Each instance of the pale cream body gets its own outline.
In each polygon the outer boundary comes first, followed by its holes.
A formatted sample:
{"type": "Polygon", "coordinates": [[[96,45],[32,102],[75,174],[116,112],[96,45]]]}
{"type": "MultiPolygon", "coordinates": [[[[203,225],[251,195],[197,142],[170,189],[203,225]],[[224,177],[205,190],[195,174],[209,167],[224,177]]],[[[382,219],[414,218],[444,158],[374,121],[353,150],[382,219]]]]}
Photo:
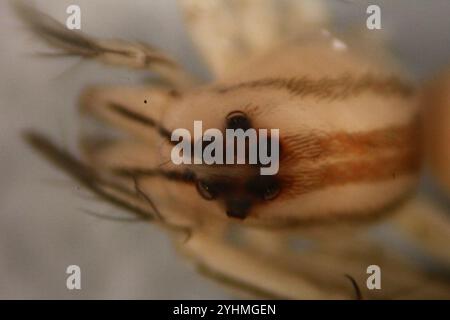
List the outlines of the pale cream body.
{"type": "MultiPolygon", "coordinates": [[[[188,92],[179,102],[165,112],[162,121],[167,128],[184,128],[192,130],[194,120],[203,120],[203,128],[223,128],[226,115],[233,110],[244,110],[254,122],[254,126],[260,128],[279,128],[282,142],[284,135],[319,133],[323,135],[338,133],[356,134],[394,127],[403,127],[411,125],[418,120],[418,99],[415,93],[405,96],[379,93],[371,90],[343,99],[321,98],[314,95],[297,95],[283,88],[267,86],[238,88],[225,93],[217,92],[222,88],[231,88],[236,85],[262,79],[284,79],[305,77],[315,80],[348,76],[354,78],[363,77],[368,74],[381,78],[395,76],[408,83],[401,71],[394,65],[387,62],[381,64],[367,57],[351,47],[337,49],[329,37],[323,36],[315,39],[290,44],[251,60],[241,69],[214,84],[188,92]]],[[[365,216],[384,209],[392,204],[401,200],[414,189],[417,183],[418,171],[401,174],[393,174],[393,178],[379,181],[365,181],[327,186],[316,191],[310,192],[286,199],[275,200],[256,208],[248,219],[249,223],[278,224],[315,220],[322,218],[365,216]]],[[[369,153],[357,154],[351,153],[313,159],[302,159],[285,167],[281,161],[281,173],[303,171],[323,165],[348,160],[379,158],[383,162],[383,156],[394,155],[401,151],[392,148],[385,148],[379,154],[369,153]]],[[[419,148],[420,141],[416,140],[414,145],[400,147],[402,148],[419,148]]],[[[196,196],[192,193],[188,193],[185,200],[196,196]]],[[[170,150],[165,149],[163,155],[170,150]]]]}

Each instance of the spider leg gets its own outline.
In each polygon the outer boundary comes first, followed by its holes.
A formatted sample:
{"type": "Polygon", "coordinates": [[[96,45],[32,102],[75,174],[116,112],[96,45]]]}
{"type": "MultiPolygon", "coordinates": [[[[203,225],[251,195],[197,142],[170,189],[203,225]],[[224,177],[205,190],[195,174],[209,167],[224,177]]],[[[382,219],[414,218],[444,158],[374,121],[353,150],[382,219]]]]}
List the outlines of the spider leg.
{"type": "Polygon", "coordinates": [[[446,265],[450,271],[450,247],[446,244],[450,243],[450,217],[447,212],[436,204],[425,198],[419,198],[413,200],[397,214],[392,217],[392,222],[395,226],[415,243],[420,248],[424,249],[427,253],[436,258],[446,265]]]}
{"type": "Polygon", "coordinates": [[[434,78],[425,88],[422,103],[422,110],[424,122],[425,133],[424,142],[424,146],[431,170],[437,180],[450,196],[450,148],[448,147],[450,139],[450,69],[434,78]]]}
{"type": "Polygon", "coordinates": [[[83,115],[96,118],[124,131],[131,133],[148,142],[154,143],[157,136],[161,136],[166,140],[170,140],[170,131],[162,126],[160,122],[164,111],[181,98],[170,90],[160,88],[138,87],[114,86],[99,86],[97,87],[91,87],[85,90],[80,99],[80,110],[83,115]]]}
{"type": "Polygon", "coordinates": [[[133,191],[122,185],[115,182],[103,178],[94,170],[81,162],[72,155],[58,147],[49,139],[40,133],[29,131],[24,134],[25,141],[32,146],[37,151],[47,158],[51,162],[63,170],[78,182],[98,196],[112,203],[129,211],[138,216],[153,221],[154,215],[145,203],[139,199],[133,191]]]}
{"type": "Polygon", "coordinates": [[[245,59],[244,51],[239,42],[239,29],[231,12],[226,1],[208,1],[184,0],[180,2],[185,18],[193,39],[210,68],[215,77],[220,77],[236,64],[245,59]]]}
{"type": "Polygon", "coordinates": [[[233,246],[222,240],[197,230],[188,241],[180,246],[180,250],[194,261],[199,271],[226,285],[245,293],[254,296],[268,298],[301,299],[340,299],[351,298],[352,291],[349,285],[348,293],[329,292],[311,282],[300,274],[282,266],[275,260],[271,260],[250,250],[241,247],[233,246]]]}
{"type": "Polygon", "coordinates": [[[190,87],[197,81],[172,59],[152,46],[137,42],[136,43],[120,40],[101,40],[93,38],[78,31],[70,30],[56,20],[33,7],[28,5],[21,1],[15,1],[14,6],[18,15],[25,23],[33,33],[43,40],[49,45],[58,50],[54,55],[57,56],[77,56],[88,59],[93,59],[109,65],[122,66],[135,69],[145,69],[154,72],[177,87],[190,87]]]}
{"type": "Polygon", "coordinates": [[[94,138],[85,138],[80,142],[81,156],[83,160],[98,171],[114,171],[119,170],[134,169],[138,168],[144,170],[150,170],[153,168],[158,166],[159,162],[156,148],[151,144],[140,141],[136,141],[131,139],[119,139],[111,141],[102,141],[96,142],[94,138]]]}
{"type": "MultiPolygon", "coordinates": [[[[321,248],[308,253],[306,260],[302,260],[303,265],[309,265],[311,270],[325,270],[320,273],[327,274],[347,274],[353,277],[360,286],[363,297],[369,299],[406,299],[415,297],[423,299],[426,298],[440,298],[449,297],[450,291],[449,292],[450,284],[444,275],[433,274],[419,265],[417,265],[415,261],[401,255],[386,244],[361,238],[355,238],[353,243],[342,244],[339,246],[322,246],[321,248]],[[381,273],[381,290],[369,290],[365,284],[370,275],[367,272],[367,268],[372,265],[376,265],[380,267],[381,273]]],[[[338,238],[334,242],[340,242],[338,238]]]]}
{"type": "MultiPolygon", "coordinates": [[[[422,108],[424,135],[423,140],[425,155],[432,173],[440,185],[450,196],[450,149],[448,145],[450,138],[450,70],[446,70],[432,79],[424,88],[422,98],[422,108]]],[[[395,223],[398,228],[408,234],[421,247],[425,249],[428,253],[444,262],[449,268],[450,264],[450,250],[448,246],[450,239],[450,218],[448,214],[448,210],[442,209],[427,199],[423,198],[417,200],[404,210],[402,214],[395,216],[395,223]]]]}
{"type": "MultiPolygon", "coordinates": [[[[449,284],[439,278],[435,279],[406,259],[399,258],[396,252],[365,236],[365,231],[360,234],[353,232],[354,238],[340,236],[340,232],[332,232],[327,236],[323,235],[321,240],[316,233],[313,245],[305,248],[292,247],[290,240],[302,237],[302,230],[291,234],[292,239],[288,239],[290,235],[267,231],[250,231],[244,229],[245,237],[236,243],[219,238],[214,234],[204,234],[209,240],[198,240],[202,243],[195,244],[194,253],[189,243],[181,248],[197,261],[200,271],[225,285],[233,287],[254,297],[277,298],[310,299],[310,294],[322,294],[321,298],[339,298],[352,299],[356,297],[354,281],[365,299],[421,298],[431,296],[438,298],[448,297],[449,284]],[[369,290],[365,284],[368,278],[367,267],[374,264],[380,266],[382,273],[382,290],[369,290]],[[265,280],[270,277],[275,283],[265,280]],[[349,283],[348,275],[354,280],[349,283]]],[[[201,233],[195,231],[193,239],[201,233]]]]}
{"type": "Polygon", "coordinates": [[[47,159],[100,198],[123,209],[141,219],[153,222],[160,225],[170,231],[174,231],[185,235],[184,239],[190,235],[190,226],[178,224],[160,218],[160,213],[155,211],[155,205],[149,205],[149,196],[142,197],[140,186],[134,184],[126,183],[117,179],[109,179],[100,172],[76,159],[74,156],[57,146],[45,136],[39,133],[29,131],[25,133],[24,138],[33,148],[47,158],[47,159]]]}
{"type": "Polygon", "coordinates": [[[192,0],[180,0],[180,4],[183,10],[187,24],[195,43],[206,60],[215,77],[220,78],[234,70],[238,69],[248,58],[274,48],[282,42],[311,30],[318,30],[326,23],[326,8],[321,0],[289,0],[285,1],[273,0],[244,0],[234,1],[216,0],[212,1],[192,0]]]}
{"type": "Polygon", "coordinates": [[[329,10],[325,1],[321,0],[320,1],[314,0],[287,0],[283,1],[273,1],[279,3],[279,7],[278,22],[281,35],[284,39],[296,38],[320,31],[329,24],[329,10]]]}

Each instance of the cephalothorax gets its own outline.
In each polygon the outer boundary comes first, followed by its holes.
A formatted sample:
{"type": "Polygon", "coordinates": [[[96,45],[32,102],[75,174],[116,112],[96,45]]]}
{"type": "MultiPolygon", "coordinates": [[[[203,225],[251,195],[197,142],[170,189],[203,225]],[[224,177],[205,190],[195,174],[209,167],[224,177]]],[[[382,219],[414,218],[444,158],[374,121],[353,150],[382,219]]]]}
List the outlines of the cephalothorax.
{"type": "MultiPolygon", "coordinates": [[[[212,84],[200,84],[174,61],[150,46],[138,43],[96,40],[65,28],[54,20],[30,8],[21,6],[19,11],[34,32],[65,54],[95,59],[110,64],[152,70],[168,83],[130,87],[118,86],[90,88],[83,93],[80,103],[82,114],[98,119],[132,135],[109,142],[89,135],[83,139],[84,165],[39,134],[27,133],[28,140],[81,183],[100,196],[146,219],[150,219],[175,232],[188,233],[178,248],[195,260],[200,271],[242,291],[258,296],[284,298],[352,298],[354,293],[345,273],[364,287],[366,267],[376,264],[383,268],[384,288],[380,291],[364,290],[363,296],[369,298],[447,297],[450,293],[448,282],[432,280],[426,272],[408,263],[367,235],[368,221],[381,218],[408,233],[449,268],[450,250],[442,248],[450,238],[448,219],[414,196],[424,157],[422,111],[424,92],[430,94],[431,90],[423,90],[409,80],[397,65],[381,54],[375,55],[340,40],[324,29],[326,19],[319,1],[293,1],[285,11],[276,10],[277,1],[215,1],[181,1],[192,33],[217,79],[212,84]],[[260,175],[260,165],[174,164],[170,158],[172,147],[171,132],[178,128],[190,129],[197,120],[202,121],[204,129],[279,129],[279,170],[276,175],[260,175]],[[319,243],[314,250],[293,245],[291,239],[306,238],[319,243]],[[317,14],[312,21],[304,14],[313,8],[317,14]],[[254,27],[262,18],[265,22],[259,29],[254,27]]],[[[426,150],[436,159],[440,159],[438,138],[433,148],[426,150]]],[[[435,160],[440,171],[450,168],[435,160]]],[[[443,90],[435,90],[432,97],[438,97],[443,90]]]]}

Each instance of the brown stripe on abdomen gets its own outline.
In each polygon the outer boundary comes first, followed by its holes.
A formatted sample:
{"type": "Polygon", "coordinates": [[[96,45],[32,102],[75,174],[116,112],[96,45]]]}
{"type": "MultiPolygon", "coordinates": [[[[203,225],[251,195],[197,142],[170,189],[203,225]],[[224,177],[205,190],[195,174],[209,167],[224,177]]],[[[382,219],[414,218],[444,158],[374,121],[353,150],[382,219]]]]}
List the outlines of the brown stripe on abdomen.
{"type": "Polygon", "coordinates": [[[342,186],[354,183],[367,183],[374,182],[393,181],[404,175],[417,173],[420,169],[421,165],[421,161],[417,154],[411,152],[407,152],[402,154],[370,160],[356,160],[344,161],[325,165],[312,169],[299,172],[301,173],[285,174],[281,175],[281,179],[285,187],[285,194],[288,198],[334,186],[342,186]]]}
{"type": "Polygon", "coordinates": [[[356,77],[346,74],[336,77],[325,77],[317,79],[312,79],[306,76],[289,78],[265,78],[243,82],[232,85],[218,87],[214,90],[221,94],[243,89],[253,89],[270,88],[274,89],[285,90],[294,95],[303,97],[310,96],[320,99],[333,100],[344,99],[359,95],[363,93],[370,92],[383,96],[411,97],[415,91],[414,85],[395,76],[386,76],[384,77],[371,74],[366,74],[356,77]]]}
{"type": "Polygon", "coordinates": [[[413,173],[418,171],[420,167],[420,158],[415,154],[411,152],[407,152],[402,154],[372,160],[352,161],[343,162],[325,166],[322,168],[324,181],[323,181],[324,185],[340,185],[355,182],[363,182],[382,181],[395,179],[401,175],[413,173]]]}
{"type": "Polygon", "coordinates": [[[405,126],[393,127],[366,132],[354,133],[347,133],[341,132],[326,134],[316,132],[309,135],[288,136],[282,139],[282,153],[280,169],[280,177],[285,186],[286,195],[294,196],[333,186],[345,185],[353,183],[367,183],[394,180],[403,175],[419,173],[421,162],[421,150],[418,135],[419,128],[417,122],[405,126]]]}
{"type": "Polygon", "coordinates": [[[309,132],[289,135],[281,137],[281,142],[282,153],[281,158],[282,164],[289,165],[304,160],[311,160],[330,159],[340,157],[351,157],[374,155],[388,151],[394,152],[409,149],[416,150],[420,150],[420,127],[418,119],[411,123],[403,126],[395,126],[363,132],[350,133],[341,131],[333,133],[328,133],[318,130],[313,130],[309,132]]]}

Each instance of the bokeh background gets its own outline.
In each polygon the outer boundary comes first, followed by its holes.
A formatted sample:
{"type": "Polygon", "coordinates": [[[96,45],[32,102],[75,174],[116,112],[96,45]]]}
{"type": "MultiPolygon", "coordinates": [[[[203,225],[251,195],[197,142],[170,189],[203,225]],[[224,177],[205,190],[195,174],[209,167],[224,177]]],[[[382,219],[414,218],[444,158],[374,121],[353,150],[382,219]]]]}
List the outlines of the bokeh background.
{"type": "MultiPolygon", "coordinates": [[[[86,298],[207,299],[232,297],[216,284],[198,275],[186,261],[177,255],[167,236],[154,226],[142,223],[121,223],[92,217],[82,212],[83,208],[107,214],[116,214],[116,209],[92,199],[72,181],[36,155],[21,141],[20,134],[24,128],[37,128],[55,137],[60,144],[71,150],[76,150],[75,136],[79,125],[75,110],[77,96],[81,89],[90,84],[131,84],[140,82],[146,74],[118,69],[109,69],[93,63],[69,59],[56,60],[39,57],[34,54],[46,49],[27,33],[10,9],[10,1],[0,0],[0,298],[75,299],[86,298]],[[82,272],[82,290],[67,291],[65,269],[72,264],[80,265],[82,272]]],[[[367,4],[379,4],[382,10],[383,32],[396,56],[419,78],[427,78],[450,62],[450,0],[404,0],[388,1],[328,0],[336,23],[340,28],[355,27],[365,28],[367,4]]],[[[61,21],[65,21],[67,5],[78,4],[82,11],[82,31],[99,37],[133,39],[151,43],[172,54],[190,70],[200,75],[207,75],[206,70],[195,51],[183,26],[182,18],[174,0],[43,0],[34,2],[41,9],[61,21]]],[[[428,189],[434,190],[433,182],[427,181],[428,189]]]]}

